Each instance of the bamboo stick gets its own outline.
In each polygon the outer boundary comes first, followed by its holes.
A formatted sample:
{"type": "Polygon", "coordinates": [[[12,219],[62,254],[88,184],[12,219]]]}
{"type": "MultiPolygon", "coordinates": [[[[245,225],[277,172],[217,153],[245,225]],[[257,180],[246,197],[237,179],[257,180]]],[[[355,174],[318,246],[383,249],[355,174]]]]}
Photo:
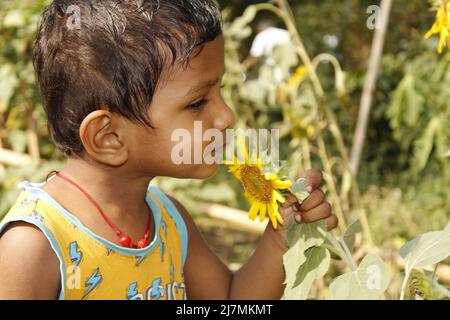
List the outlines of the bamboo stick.
{"type": "Polygon", "coordinates": [[[5,149],[0,149],[0,164],[7,165],[5,166],[22,167],[28,165],[32,162],[32,158],[28,155],[5,149]]]}
{"type": "Polygon", "coordinates": [[[391,10],[392,0],[381,0],[381,13],[379,19],[381,19],[381,27],[376,29],[372,45],[371,55],[369,61],[369,67],[364,87],[358,116],[357,125],[353,139],[353,143],[351,153],[350,166],[353,174],[357,177],[361,156],[364,145],[372,102],[378,75],[380,61],[382,55],[385,37],[387,30],[390,12],[391,10]]]}
{"type": "Polygon", "coordinates": [[[247,212],[240,210],[228,207],[222,205],[212,204],[201,204],[201,210],[205,212],[212,218],[217,219],[228,222],[237,229],[257,234],[262,234],[264,231],[268,222],[267,218],[262,222],[249,220],[247,212]]]}

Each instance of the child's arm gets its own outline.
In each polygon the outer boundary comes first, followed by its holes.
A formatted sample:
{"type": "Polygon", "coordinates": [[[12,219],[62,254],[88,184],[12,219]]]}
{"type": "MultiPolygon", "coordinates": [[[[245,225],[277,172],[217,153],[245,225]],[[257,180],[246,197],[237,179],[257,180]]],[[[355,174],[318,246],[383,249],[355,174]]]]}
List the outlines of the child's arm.
{"type": "Polygon", "coordinates": [[[1,235],[0,240],[0,300],[15,299],[19,300],[28,299],[40,299],[53,300],[57,298],[60,287],[60,276],[59,263],[57,258],[44,234],[36,227],[24,222],[16,222],[10,224],[1,235]]]}
{"type": "MultiPolygon", "coordinates": [[[[287,202],[280,211],[285,221],[284,227],[275,231],[270,223],[267,227],[254,254],[240,270],[233,274],[219,258],[209,249],[186,209],[177,201],[171,197],[184,219],[188,230],[189,245],[184,271],[188,299],[281,299],[284,289],[283,283],[285,278],[282,258],[287,249],[287,244],[285,238],[286,230],[293,215],[297,213],[293,210],[297,203],[293,198],[287,198],[287,202]]],[[[300,214],[303,222],[312,222],[318,220],[325,219],[329,228],[333,228],[338,224],[335,216],[331,214],[331,206],[326,202],[322,192],[318,187],[322,180],[321,174],[316,171],[310,171],[307,178],[313,190],[309,198],[302,203],[300,214]]]]}

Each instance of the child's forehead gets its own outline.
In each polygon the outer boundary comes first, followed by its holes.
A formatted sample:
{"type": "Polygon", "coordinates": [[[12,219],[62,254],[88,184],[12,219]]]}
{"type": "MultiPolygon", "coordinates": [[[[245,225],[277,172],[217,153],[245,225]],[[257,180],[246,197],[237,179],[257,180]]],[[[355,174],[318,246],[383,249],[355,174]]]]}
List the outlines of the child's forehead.
{"type": "Polygon", "coordinates": [[[224,72],[224,41],[222,35],[214,40],[206,43],[200,53],[192,58],[187,66],[183,66],[181,63],[177,63],[171,68],[165,70],[163,78],[165,79],[164,84],[167,85],[177,85],[194,87],[199,81],[204,80],[206,81],[215,79],[222,76],[224,72]]]}

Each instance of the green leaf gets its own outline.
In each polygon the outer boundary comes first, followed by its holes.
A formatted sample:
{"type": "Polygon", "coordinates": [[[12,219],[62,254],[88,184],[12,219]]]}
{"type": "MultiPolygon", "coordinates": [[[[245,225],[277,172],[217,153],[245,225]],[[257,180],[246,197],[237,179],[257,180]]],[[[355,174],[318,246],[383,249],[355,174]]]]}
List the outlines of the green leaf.
{"type": "MultiPolygon", "coordinates": [[[[283,261],[286,275],[285,283],[287,284],[286,288],[293,288],[298,286],[302,287],[297,289],[303,292],[308,288],[306,295],[309,291],[310,285],[308,281],[303,285],[301,285],[302,279],[299,275],[299,270],[306,272],[303,268],[307,265],[306,268],[311,268],[315,262],[310,263],[308,254],[311,255],[316,251],[310,252],[308,251],[312,249],[317,248],[324,243],[325,239],[324,233],[326,229],[325,221],[319,221],[308,224],[299,224],[292,222],[287,232],[287,239],[289,246],[289,248],[283,257],[283,261]]],[[[324,248],[323,248],[327,252],[327,256],[329,260],[329,252],[324,248]]],[[[313,270],[306,269],[308,272],[312,272],[313,270]]]]}
{"type": "Polygon", "coordinates": [[[302,203],[310,194],[306,189],[306,179],[304,178],[299,178],[294,184],[293,183],[289,189],[289,191],[295,196],[299,202],[300,203],[302,203]]]}
{"type": "Polygon", "coordinates": [[[401,81],[397,88],[395,89],[391,103],[387,111],[387,115],[391,118],[391,125],[395,132],[398,134],[401,129],[403,124],[405,124],[409,127],[415,126],[418,122],[420,113],[424,106],[424,99],[422,95],[415,90],[415,80],[414,75],[408,73],[401,81]]]}
{"type": "Polygon", "coordinates": [[[302,250],[302,241],[297,241],[291,246],[283,256],[283,261],[285,272],[285,284],[294,283],[296,275],[299,268],[306,260],[305,250],[302,250]]]}
{"type": "Polygon", "coordinates": [[[356,220],[349,225],[343,236],[342,240],[344,241],[348,248],[350,252],[352,252],[355,241],[355,236],[356,234],[361,232],[362,230],[362,226],[360,220],[356,220]]]}
{"type": "Polygon", "coordinates": [[[386,290],[390,280],[389,269],[387,265],[376,255],[370,254],[363,258],[357,270],[344,274],[334,279],[334,280],[330,285],[333,300],[374,300],[379,299],[381,294],[386,290]]]}
{"type": "Polygon", "coordinates": [[[399,252],[405,261],[405,273],[409,274],[412,269],[416,267],[424,267],[438,263],[450,256],[450,222],[443,231],[435,231],[426,233],[408,242],[403,246],[401,247],[399,252]]]}
{"type": "Polygon", "coordinates": [[[427,164],[434,145],[435,136],[438,131],[440,127],[441,123],[440,119],[438,117],[434,117],[428,124],[423,135],[415,142],[415,153],[413,161],[414,167],[418,172],[424,169],[427,164]]]}
{"type": "Polygon", "coordinates": [[[306,251],[306,262],[298,268],[293,282],[288,282],[284,293],[285,299],[294,300],[303,300],[307,299],[311,287],[314,280],[321,278],[325,275],[328,270],[330,262],[330,254],[327,249],[320,247],[313,247],[306,251]]]}
{"type": "Polygon", "coordinates": [[[287,234],[287,240],[290,248],[292,246],[297,242],[300,242],[301,244],[300,248],[304,251],[313,246],[319,246],[324,243],[325,239],[324,234],[324,230],[326,230],[326,226],[325,221],[322,220],[311,223],[298,224],[294,222],[292,222],[288,229],[287,234]]]}

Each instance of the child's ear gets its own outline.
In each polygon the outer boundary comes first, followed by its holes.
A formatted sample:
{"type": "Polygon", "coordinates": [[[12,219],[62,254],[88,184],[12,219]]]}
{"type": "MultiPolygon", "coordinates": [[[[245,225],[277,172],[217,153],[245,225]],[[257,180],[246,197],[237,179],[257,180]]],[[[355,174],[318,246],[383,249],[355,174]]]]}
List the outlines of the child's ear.
{"type": "Polygon", "coordinates": [[[124,123],[119,118],[119,117],[106,110],[96,110],[88,115],[82,122],[79,132],[81,141],[86,153],[94,160],[103,164],[116,167],[123,165],[128,159],[128,149],[124,141],[124,129],[120,126],[124,123]]]}

